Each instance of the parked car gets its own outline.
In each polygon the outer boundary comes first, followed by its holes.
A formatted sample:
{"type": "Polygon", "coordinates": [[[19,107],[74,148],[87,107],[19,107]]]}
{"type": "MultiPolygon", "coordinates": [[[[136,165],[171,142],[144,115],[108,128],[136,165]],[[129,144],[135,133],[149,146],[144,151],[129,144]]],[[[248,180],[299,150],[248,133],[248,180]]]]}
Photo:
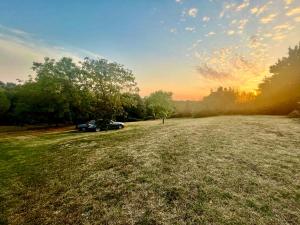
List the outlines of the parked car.
{"type": "Polygon", "coordinates": [[[80,131],[92,131],[97,132],[101,130],[105,130],[120,129],[124,128],[124,123],[120,122],[118,122],[110,120],[92,120],[86,123],[77,125],[77,129],[80,131]]]}

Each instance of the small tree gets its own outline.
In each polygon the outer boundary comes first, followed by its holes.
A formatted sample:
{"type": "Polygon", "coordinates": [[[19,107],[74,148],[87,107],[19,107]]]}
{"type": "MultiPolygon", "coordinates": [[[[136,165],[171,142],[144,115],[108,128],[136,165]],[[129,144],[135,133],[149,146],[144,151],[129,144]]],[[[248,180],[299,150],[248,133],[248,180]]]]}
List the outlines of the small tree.
{"type": "Polygon", "coordinates": [[[172,99],[172,94],[171,92],[157,91],[153,93],[148,97],[147,96],[146,101],[147,107],[148,109],[155,119],[158,118],[162,119],[163,125],[165,120],[165,119],[172,115],[172,114],[174,111],[174,105],[172,99]]]}

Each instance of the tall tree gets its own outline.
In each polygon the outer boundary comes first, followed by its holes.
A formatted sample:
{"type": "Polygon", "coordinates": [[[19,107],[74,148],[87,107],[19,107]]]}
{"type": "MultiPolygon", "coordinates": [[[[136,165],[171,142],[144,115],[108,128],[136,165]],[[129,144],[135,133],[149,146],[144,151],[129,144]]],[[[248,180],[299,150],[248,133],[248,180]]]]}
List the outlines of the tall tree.
{"type": "Polygon", "coordinates": [[[65,58],[65,57],[56,62],[54,59],[45,58],[44,63],[33,63],[33,70],[37,74],[34,80],[37,86],[39,86],[40,95],[45,97],[45,101],[41,103],[45,110],[52,113],[52,118],[57,121],[63,121],[63,120],[72,122],[80,113],[82,106],[80,99],[83,93],[79,93],[79,84],[80,68],[74,63],[73,63],[71,58],[65,58]]]}
{"type": "Polygon", "coordinates": [[[122,102],[122,93],[128,92],[129,93],[137,93],[138,90],[134,75],[130,70],[126,69],[121,65],[117,63],[113,62],[109,62],[104,59],[93,60],[95,59],[84,58],[86,59],[81,63],[81,74],[80,81],[83,87],[91,91],[93,98],[93,112],[95,116],[99,118],[110,119],[114,118],[119,115],[122,115],[123,111],[122,102]]]}

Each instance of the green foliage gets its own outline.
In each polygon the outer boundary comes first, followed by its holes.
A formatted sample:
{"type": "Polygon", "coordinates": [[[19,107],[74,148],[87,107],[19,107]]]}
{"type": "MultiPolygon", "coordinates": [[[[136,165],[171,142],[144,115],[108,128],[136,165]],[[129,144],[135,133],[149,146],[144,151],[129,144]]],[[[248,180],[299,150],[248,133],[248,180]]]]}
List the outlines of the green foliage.
{"type": "Polygon", "coordinates": [[[96,117],[103,118],[108,118],[110,119],[115,117],[118,115],[122,115],[123,111],[122,102],[122,93],[127,92],[131,93],[135,93],[138,91],[134,77],[132,71],[125,69],[122,65],[115,63],[111,63],[104,59],[96,60],[86,58],[81,64],[81,82],[83,83],[82,88],[86,90],[90,90],[93,97],[92,106],[92,112],[96,117]]]}
{"type": "Polygon", "coordinates": [[[14,110],[17,121],[23,123],[41,122],[54,123],[61,123],[71,121],[74,119],[73,112],[80,107],[78,104],[80,95],[79,90],[76,84],[79,74],[79,68],[75,65],[70,58],[63,58],[57,62],[53,59],[45,58],[44,63],[33,63],[33,70],[36,74],[35,80],[31,78],[26,82],[17,88],[15,106],[14,110]]]}
{"type": "MultiPolygon", "coordinates": [[[[32,68],[36,75],[34,79],[32,77],[23,84],[17,85],[5,84],[1,81],[0,86],[10,91],[12,96],[12,105],[11,114],[7,115],[11,121],[21,124],[24,123],[47,123],[52,124],[82,122],[89,119],[102,118],[111,119],[124,113],[123,93],[135,94],[139,91],[136,85],[135,79],[131,71],[116,63],[111,63],[104,59],[94,60],[85,57],[83,62],[76,64],[69,58],[64,57],[58,61],[46,57],[43,63],[34,62],[32,68]]],[[[2,107],[5,112],[7,111],[7,101],[4,95],[1,93],[1,100],[6,108],[2,107]]]]}
{"type": "Polygon", "coordinates": [[[0,88],[0,116],[5,114],[7,112],[10,107],[10,101],[7,96],[4,90],[0,88]]]}
{"type": "Polygon", "coordinates": [[[123,117],[122,119],[126,121],[134,121],[144,119],[146,115],[146,106],[144,101],[145,100],[141,98],[141,96],[136,93],[129,93],[127,92],[122,95],[122,104],[124,111],[123,115],[121,116],[123,117]]]}
{"type": "Polygon", "coordinates": [[[171,92],[157,91],[153,93],[148,97],[146,99],[146,103],[148,111],[152,114],[154,118],[159,118],[164,119],[170,117],[174,111],[174,105],[172,99],[172,94],[171,92]]]}

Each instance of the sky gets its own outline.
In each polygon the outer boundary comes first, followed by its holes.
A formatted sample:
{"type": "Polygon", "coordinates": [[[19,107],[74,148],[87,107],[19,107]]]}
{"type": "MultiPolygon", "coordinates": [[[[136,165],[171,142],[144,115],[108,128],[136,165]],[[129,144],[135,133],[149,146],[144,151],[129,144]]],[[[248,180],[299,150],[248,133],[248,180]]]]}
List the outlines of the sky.
{"type": "Polygon", "coordinates": [[[144,0],[53,0],[49,1],[31,0],[0,0],[0,81],[15,82],[17,78],[23,81],[35,74],[31,71],[32,61],[42,62],[44,57],[48,57],[58,59],[64,56],[71,57],[77,62],[85,57],[96,58],[105,58],[111,61],[115,61],[132,70],[137,80],[141,95],[145,96],[154,91],[159,90],[171,91],[176,100],[198,100],[207,95],[219,86],[232,87],[242,91],[255,91],[259,83],[264,77],[269,76],[269,66],[275,63],[278,59],[287,55],[288,47],[293,47],[300,42],[300,0],[144,0]]]}

